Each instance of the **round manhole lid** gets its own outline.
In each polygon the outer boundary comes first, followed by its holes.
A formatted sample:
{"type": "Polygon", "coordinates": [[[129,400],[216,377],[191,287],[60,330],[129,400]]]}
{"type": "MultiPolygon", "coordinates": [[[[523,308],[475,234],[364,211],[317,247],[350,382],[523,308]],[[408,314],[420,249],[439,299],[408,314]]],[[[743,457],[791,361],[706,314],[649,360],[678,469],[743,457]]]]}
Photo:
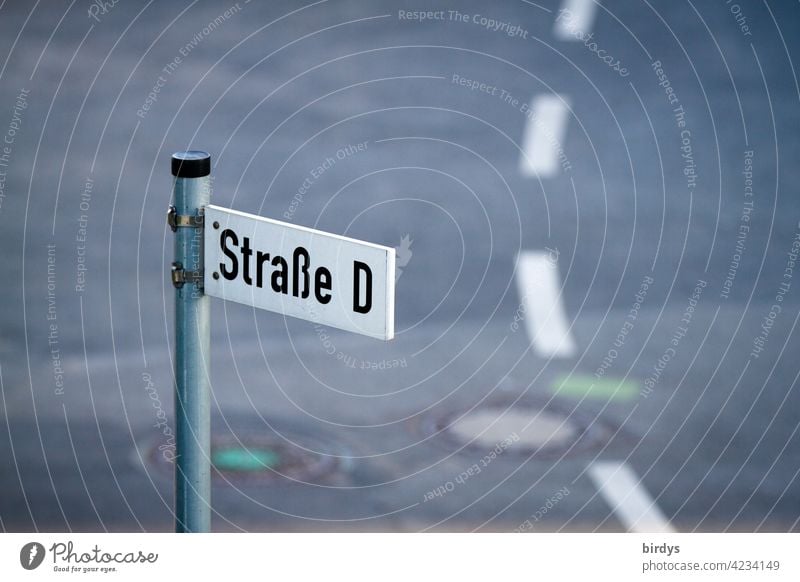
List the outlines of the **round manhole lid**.
{"type": "Polygon", "coordinates": [[[572,411],[565,411],[550,403],[539,406],[535,404],[518,402],[505,404],[495,403],[429,418],[423,425],[426,433],[435,437],[437,441],[446,443],[449,448],[456,447],[461,450],[491,451],[500,448],[506,454],[520,454],[537,457],[554,457],[597,449],[606,443],[611,433],[608,427],[572,411]]]}
{"type": "Polygon", "coordinates": [[[492,408],[480,409],[457,418],[448,429],[449,434],[462,442],[491,449],[506,439],[513,441],[509,448],[518,447],[533,449],[544,447],[563,447],[573,443],[582,430],[567,417],[544,410],[514,407],[509,409],[492,408]]]}
{"type": "MultiPolygon", "coordinates": [[[[216,433],[212,435],[210,455],[213,481],[219,484],[251,483],[308,482],[318,482],[339,469],[341,452],[336,453],[331,450],[331,446],[308,437],[285,433],[265,435],[250,433],[244,434],[216,433]]],[[[174,472],[174,457],[164,455],[158,446],[150,446],[148,460],[164,475],[174,472]]]]}

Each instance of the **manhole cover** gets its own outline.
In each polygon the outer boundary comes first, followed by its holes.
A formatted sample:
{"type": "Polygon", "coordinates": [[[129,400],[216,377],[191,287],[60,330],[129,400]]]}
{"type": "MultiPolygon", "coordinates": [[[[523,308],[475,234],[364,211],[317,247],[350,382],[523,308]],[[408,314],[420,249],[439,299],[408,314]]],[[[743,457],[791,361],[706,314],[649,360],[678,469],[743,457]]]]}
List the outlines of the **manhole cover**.
{"type": "Polygon", "coordinates": [[[469,410],[463,410],[431,418],[424,423],[425,433],[437,436],[436,440],[447,444],[449,448],[483,451],[502,450],[504,454],[520,454],[539,457],[556,457],[597,448],[605,443],[611,433],[609,429],[572,411],[567,412],[551,405],[537,406],[529,403],[503,404],[496,403],[469,410]]]}
{"type": "Polygon", "coordinates": [[[508,438],[513,443],[509,446],[518,446],[534,449],[545,447],[567,446],[573,443],[580,432],[580,427],[576,426],[569,418],[548,411],[523,408],[512,408],[507,410],[488,408],[470,412],[455,420],[448,430],[449,434],[461,441],[490,449],[508,438]]]}
{"type": "MultiPolygon", "coordinates": [[[[237,483],[262,483],[267,484],[296,481],[303,482],[318,482],[322,478],[338,469],[340,456],[329,452],[330,446],[304,436],[300,437],[295,434],[271,435],[249,434],[244,435],[220,434],[212,434],[211,450],[212,478],[216,484],[237,483]]],[[[171,475],[174,470],[174,463],[162,454],[157,446],[152,446],[149,451],[148,457],[151,464],[156,466],[161,473],[171,475]]]]}

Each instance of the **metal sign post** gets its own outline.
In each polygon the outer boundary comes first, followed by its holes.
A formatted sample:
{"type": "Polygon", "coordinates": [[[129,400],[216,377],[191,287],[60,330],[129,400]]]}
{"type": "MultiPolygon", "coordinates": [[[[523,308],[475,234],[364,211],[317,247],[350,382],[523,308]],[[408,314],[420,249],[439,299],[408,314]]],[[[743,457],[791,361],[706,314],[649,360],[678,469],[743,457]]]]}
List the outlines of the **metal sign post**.
{"type": "Polygon", "coordinates": [[[174,177],[173,202],[168,214],[168,223],[175,234],[174,261],[172,268],[172,281],[175,288],[175,366],[176,386],[175,401],[176,435],[175,492],[176,514],[176,532],[210,532],[210,304],[203,287],[204,253],[204,207],[209,204],[211,192],[210,154],[199,151],[176,152],[172,157],[172,173],[174,177]]]}
{"type": "Polygon", "coordinates": [[[395,249],[334,234],[211,205],[210,154],[200,151],[187,151],[173,154],[174,201],[168,212],[168,223],[175,234],[175,260],[172,266],[172,282],[176,289],[175,319],[176,435],[175,499],[176,532],[210,532],[211,501],[210,496],[210,297],[215,297],[388,341],[394,337],[395,249]]]}

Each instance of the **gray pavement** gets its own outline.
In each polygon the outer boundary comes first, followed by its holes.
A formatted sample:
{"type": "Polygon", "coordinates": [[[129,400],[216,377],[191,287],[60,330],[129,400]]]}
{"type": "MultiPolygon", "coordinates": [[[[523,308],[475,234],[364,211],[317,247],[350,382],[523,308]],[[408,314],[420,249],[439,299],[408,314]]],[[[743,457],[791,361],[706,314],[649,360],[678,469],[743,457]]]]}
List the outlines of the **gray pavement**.
{"type": "Polygon", "coordinates": [[[800,421],[797,252],[800,206],[796,197],[800,89],[793,63],[798,57],[796,4],[743,5],[739,21],[726,4],[602,2],[591,20],[593,48],[555,33],[560,2],[331,2],[121,3],[107,9],[0,3],[0,140],[0,249],[5,282],[0,298],[0,527],[6,531],[169,531],[172,527],[172,478],[168,461],[172,419],[172,236],[163,219],[170,195],[169,155],[191,147],[212,152],[215,204],[401,248],[405,264],[397,283],[397,338],[388,344],[215,300],[213,306],[213,423],[216,442],[270,448],[282,459],[276,470],[214,478],[213,529],[224,531],[617,531],[670,528],[680,531],[797,531],[800,527],[800,421]],[[528,282],[514,266],[523,252],[544,252],[557,263],[558,302],[549,308],[565,312],[575,353],[542,355],[523,296],[528,282]],[[629,468],[652,507],[640,524],[627,520],[618,482],[601,484],[597,469],[610,463],[629,468]],[[527,131],[538,131],[564,151],[556,171],[527,175],[519,168],[527,131]],[[492,434],[520,439],[493,456],[489,437],[459,442],[451,428],[480,410],[498,416],[492,434]],[[523,105],[555,93],[570,107],[565,124],[525,116],[523,105]],[[595,49],[625,65],[625,77],[605,63],[595,49]],[[400,10],[442,13],[422,23],[400,10]],[[521,411],[531,422],[522,427],[508,411],[521,411]],[[564,421],[558,430],[545,421],[548,413],[564,421]],[[335,154],[360,143],[364,151],[335,154]]]}

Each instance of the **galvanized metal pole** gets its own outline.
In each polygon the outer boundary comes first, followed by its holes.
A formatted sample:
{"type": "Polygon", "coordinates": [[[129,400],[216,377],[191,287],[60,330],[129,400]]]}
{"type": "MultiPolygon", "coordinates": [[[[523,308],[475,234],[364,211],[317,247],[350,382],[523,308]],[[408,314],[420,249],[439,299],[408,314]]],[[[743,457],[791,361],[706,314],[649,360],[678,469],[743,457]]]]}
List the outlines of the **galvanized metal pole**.
{"type": "Polygon", "coordinates": [[[209,297],[203,293],[203,212],[211,196],[210,154],[199,151],[176,152],[172,157],[172,173],[174,177],[173,202],[167,219],[175,234],[175,261],[172,268],[172,279],[175,286],[175,363],[176,385],[175,404],[176,448],[175,480],[176,532],[206,532],[210,530],[210,315],[209,297]]]}

